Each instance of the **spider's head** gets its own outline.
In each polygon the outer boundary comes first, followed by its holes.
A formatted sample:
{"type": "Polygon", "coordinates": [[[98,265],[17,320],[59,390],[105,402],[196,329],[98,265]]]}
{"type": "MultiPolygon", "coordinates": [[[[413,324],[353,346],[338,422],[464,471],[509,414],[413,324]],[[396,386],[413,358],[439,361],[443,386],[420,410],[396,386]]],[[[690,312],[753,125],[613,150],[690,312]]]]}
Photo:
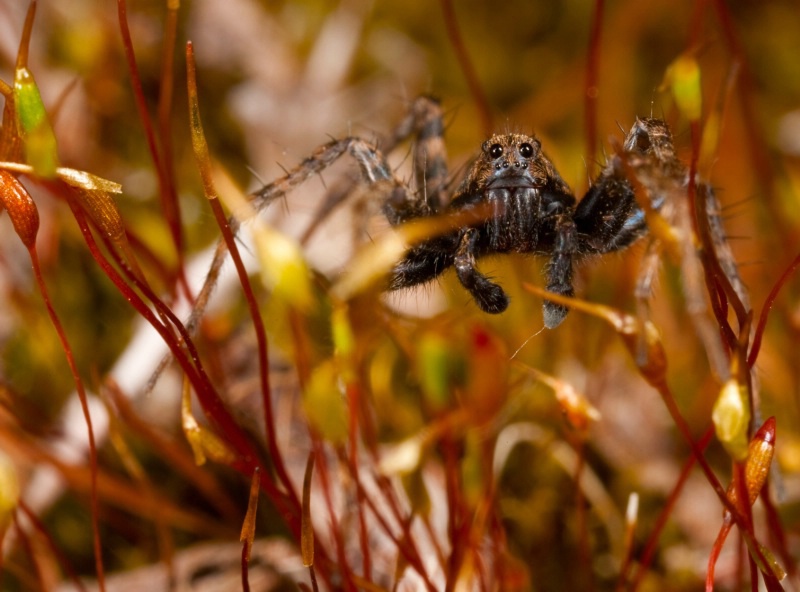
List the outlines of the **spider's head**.
{"type": "Polygon", "coordinates": [[[486,181],[486,187],[542,187],[547,181],[546,174],[542,171],[538,161],[542,158],[542,144],[535,138],[518,134],[494,135],[484,142],[481,148],[482,152],[480,160],[487,174],[486,181]]]}
{"type": "Polygon", "coordinates": [[[489,190],[498,189],[532,189],[564,194],[570,194],[569,188],[559,175],[551,161],[542,153],[540,141],[531,135],[509,134],[495,134],[482,144],[481,153],[472,165],[458,193],[477,197],[489,190]]]}
{"type": "Polygon", "coordinates": [[[519,134],[493,135],[483,143],[481,157],[475,162],[473,174],[477,173],[485,188],[542,188],[548,183],[553,169],[552,165],[543,154],[539,140],[531,136],[519,134]]]}

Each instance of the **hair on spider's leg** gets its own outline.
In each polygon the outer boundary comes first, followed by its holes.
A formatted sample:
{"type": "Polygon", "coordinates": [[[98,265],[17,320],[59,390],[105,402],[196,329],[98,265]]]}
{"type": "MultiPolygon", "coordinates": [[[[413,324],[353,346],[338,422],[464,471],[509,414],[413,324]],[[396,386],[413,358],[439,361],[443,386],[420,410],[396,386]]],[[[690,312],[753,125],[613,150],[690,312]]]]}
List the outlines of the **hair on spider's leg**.
{"type": "Polygon", "coordinates": [[[443,137],[445,128],[443,110],[439,101],[433,97],[422,95],[412,102],[407,116],[395,129],[387,140],[387,151],[414,134],[416,139],[412,149],[413,154],[414,186],[409,196],[409,201],[416,202],[414,206],[410,206],[408,210],[424,215],[442,211],[449,201],[447,156],[443,137]]]}
{"type": "MultiPolygon", "coordinates": [[[[573,284],[573,255],[576,249],[576,226],[570,215],[558,215],[555,227],[556,237],[552,255],[547,268],[549,279],[546,287],[548,291],[558,294],[571,297],[574,293],[573,284]]],[[[543,303],[543,309],[544,325],[551,330],[561,324],[568,312],[568,307],[545,299],[543,303]]]]}
{"type": "Polygon", "coordinates": [[[449,201],[447,190],[448,175],[447,154],[444,138],[444,124],[441,107],[438,102],[429,98],[415,102],[414,108],[419,121],[417,131],[417,140],[414,150],[415,174],[418,181],[424,184],[424,191],[420,192],[428,210],[432,212],[442,211],[449,201]]]}
{"type": "Polygon", "coordinates": [[[395,181],[395,177],[383,155],[375,146],[359,138],[350,137],[345,140],[348,143],[347,148],[358,164],[365,181],[371,184],[381,181],[395,181]]]}
{"type": "Polygon", "coordinates": [[[475,253],[476,245],[479,234],[475,228],[469,228],[464,231],[461,237],[454,261],[457,276],[463,287],[469,291],[479,308],[485,312],[493,314],[501,313],[507,309],[509,302],[508,296],[500,286],[492,282],[484,275],[479,272],[475,265],[475,253]]]}
{"type": "MultiPolygon", "coordinates": [[[[388,137],[381,139],[377,135],[371,144],[377,152],[390,153],[398,144],[425,127],[425,121],[438,113],[441,117],[440,108],[436,100],[428,97],[420,97],[413,102],[406,117],[399,123],[388,137]]],[[[334,187],[332,191],[328,192],[324,201],[316,211],[312,222],[303,234],[302,241],[307,242],[311,235],[317,230],[324,219],[328,217],[334,209],[353,193],[358,182],[357,178],[350,178],[334,187]]],[[[389,211],[385,214],[394,225],[425,213],[417,206],[408,206],[404,204],[389,205],[389,211]]],[[[366,164],[371,160],[366,158],[362,161],[366,164]]]]}
{"type": "Polygon", "coordinates": [[[339,180],[330,188],[327,191],[323,200],[314,213],[311,221],[301,236],[300,239],[301,244],[307,244],[313,234],[318,230],[320,226],[332,213],[341,204],[353,193],[358,182],[358,178],[355,174],[344,179],[339,180]]]}
{"type": "Polygon", "coordinates": [[[308,157],[282,177],[254,192],[252,205],[258,212],[275,200],[284,196],[294,188],[329,166],[348,150],[352,137],[340,140],[334,140],[319,147],[308,157]]]}
{"type": "Polygon", "coordinates": [[[359,138],[353,137],[348,137],[343,139],[333,140],[319,147],[308,157],[281,178],[265,186],[253,193],[253,205],[256,210],[262,209],[275,200],[285,195],[293,189],[307,180],[312,176],[320,173],[328,167],[347,151],[358,163],[363,179],[369,184],[385,181],[396,182],[393,174],[381,153],[374,146],[359,138]]]}
{"type": "Polygon", "coordinates": [[[388,288],[392,291],[427,283],[437,277],[454,264],[454,260],[457,241],[457,235],[445,235],[412,248],[406,254],[395,266],[390,276],[388,288]]]}
{"type": "Polygon", "coordinates": [[[745,310],[751,310],[749,293],[741,277],[738,264],[730,247],[730,241],[732,237],[727,234],[724,228],[721,212],[722,208],[713,187],[706,183],[697,183],[697,198],[703,201],[708,224],[708,229],[712,240],[714,253],[722,270],[745,310]]]}
{"type": "MultiPolygon", "coordinates": [[[[661,256],[664,247],[658,238],[649,238],[646,251],[639,265],[639,270],[634,291],[637,319],[642,327],[651,320],[650,300],[653,294],[653,286],[660,270],[661,256]]],[[[647,345],[645,331],[640,331],[636,352],[636,360],[638,365],[644,365],[647,360],[647,345]]]]}
{"type": "MultiPolygon", "coordinates": [[[[644,212],[636,201],[634,190],[626,176],[622,160],[619,155],[615,154],[606,160],[606,164],[576,208],[574,216],[579,244],[577,250],[581,252],[602,254],[626,248],[645,234],[647,230],[644,212]]],[[[626,139],[629,148],[636,149],[636,145],[630,141],[630,133],[626,139]]]]}

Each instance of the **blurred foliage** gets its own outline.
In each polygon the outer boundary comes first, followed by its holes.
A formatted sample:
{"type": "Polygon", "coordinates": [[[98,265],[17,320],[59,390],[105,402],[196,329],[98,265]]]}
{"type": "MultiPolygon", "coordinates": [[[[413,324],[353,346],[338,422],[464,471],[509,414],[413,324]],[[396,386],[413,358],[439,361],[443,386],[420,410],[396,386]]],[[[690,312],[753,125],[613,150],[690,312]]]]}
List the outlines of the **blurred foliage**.
{"type": "MultiPolygon", "coordinates": [[[[200,368],[222,397],[254,454],[231,465],[196,468],[181,429],[181,366],[173,363],[151,391],[146,387],[165,340],[145,340],[142,319],[92,259],[62,192],[30,175],[23,179],[39,209],[38,255],[46,284],[88,388],[103,396],[91,406],[100,448],[99,489],[104,563],[108,573],[161,562],[145,585],[110,579],[111,590],[158,588],[166,573],[211,587],[208,573],[239,585],[239,559],[191,567],[197,543],[235,542],[245,513],[252,466],[262,460],[266,498],[259,504],[251,579],[252,589],[277,589],[307,579],[293,522],[309,452],[317,458],[310,504],[316,533],[319,584],[355,590],[354,574],[384,589],[419,589],[421,564],[436,588],[563,590],[633,590],[661,590],[698,590],[725,510],[701,471],[691,469],[678,495],[672,495],[693,453],[614,329],[590,314],[574,310],[558,330],[542,330],[541,299],[522,287],[541,283],[541,260],[511,256],[479,263],[509,291],[513,305],[501,316],[482,315],[451,273],[431,285],[389,296],[367,290],[346,302],[337,299],[336,282],[388,230],[368,192],[358,190],[305,240],[304,236],[327,192],[356,169],[347,157],[263,212],[240,239],[270,344],[268,372],[276,442],[265,435],[256,328],[237,280],[224,276],[195,339],[200,368]],[[304,277],[280,287],[260,279],[277,248],[304,277]],[[638,571],[662,510],[672,503],[651,564],[638,571]],[[634,491],[640,498],[631,544],[626,543],[625,507],[634,491]],[[287,238],[302,246],[302,261],[284,245],[287,238]],[[574,389],[578,407],[567,408],[564,389],[574,389]],[[297,500],[280,479],[283,464],[297,500]],[[585,425],[573,422],[575,409],[583,410],[585,425]],[[304,286],[300,307],[292,283],[304,286]]],[[[199,106],[219,192],[227,208],[238,191],[250,192],[281,176],[326,141],[351,134],[378,141],[398,124],[413,98],[426,92],[441,98],[447,113],[446,141],[455,179],[486,137],[481,123],[488,114],[493,130],[533,132],[579,197],[636,116],[661,115],[671,123],[682,160],[691,158],[691,127],[663,81],[678,57],[694,58],[701,72],[701,124],[721,113],[720,138],[708,166],[757,319],[771,290],[800,250],[800,61],[800,13],[793,2],[610,2],[454,1],[457,24],[490,112],[482,115],[437,2],[207,0],[181,4],[177,12],[174,99],[159,130],[168,2],[128,2],[128,18],[143,94],[180,211],[185,250],[178,255],[161,201],[167,190],[154,165],[134,97],[114,2],[74,1],[39,5],[28,60],[54,128],[60,163],[123,184],[123,194],[113,196],[144,277],[182,320],[188,313],[178,265],[185,261],[195,294],[220,233],[207,202],[191,146],[183,46],[191,38],[196,56],[199,106]],[[596,6],[602,6],[599,44],[589,46],[596,6]],[[587,70],[597,62],[596,86],[587,89],[587,70]]],[[[68,575],[42,533],[48,532],[79,576],[95,576],[88,516],[89,465],[71,377],[34,280],[27,252],[4,215],[0,220],[0,447],[17,465],[21,500],[45,521],[41,531],[24,521],[7,529],[0,587],[7,590],[54,589],[68,575]],[[44,469],[53,466],[63,478],[54,484],[44,469]]],[[[753,376],[762,421],[775,415],[777,442],[769,491],[779,517],[760,501],[752,508],[756,532],[789,573],[784,589],[796,591],[800,528],[799,281],[791,275],[773,304],[753,376]]],[[[712,408],[721,390],[686,307],[680,264],[666,255],[650,308],[668,362],[667,383],[696,441],[711,425],[712,408]]],[[[622,253],[580,262],[576,279],[580,299],[631,312],[644,241],[622,253]]],[[[0,0],[0,79],[11,85],[27,5],[0,0]]],[[[716,569],[718,589],[735,590],[749,570],[732,536],[716,569]]],[[[704,455],[725,488],[736,472],[725,449],[713,439],[704,455]]],[[[201,400],[192,413],[240,452],[231,429],[201,400]]],[[[403,145],[388,156],[401,178],[410,178],[409,146],[403,145]]]]}

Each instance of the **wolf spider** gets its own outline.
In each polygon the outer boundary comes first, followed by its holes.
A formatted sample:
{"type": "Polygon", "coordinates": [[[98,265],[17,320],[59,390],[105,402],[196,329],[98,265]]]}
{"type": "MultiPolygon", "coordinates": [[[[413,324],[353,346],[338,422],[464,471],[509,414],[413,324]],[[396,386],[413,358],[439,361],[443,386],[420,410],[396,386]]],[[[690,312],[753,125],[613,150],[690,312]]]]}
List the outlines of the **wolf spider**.
{"type": "MultiPolygon", "coordinates": [[[[467,213],[472,210],[485,212],[481,220],[412,245],[391,272],[387,288],[394,290],[419,285],[434,279],[453,266],[459,280],[482,311],[495,314],[505,311],[510,301],[504,290],[476,268],[477,258],[504,253],[529,253],[549,256],[547,291],[567,296],[573,296],[573,262],[579,257],[610,252],[626,248],[646,233],[645,217],[626,174],[627,159],[638,159],[634,164],[640,169],[666,166],[664,155],[673,155],[671,136],[665,123],[655,118],[638,119],[625,139],[620,153],[613,156],[579,203],[543,151],[538,138],[518,133],[495,134],[485,142],[461,183],[451,196],[443,135],[443,114],[437,100],[422,96],[413,103],[409,114],[384,145],[383,152],[363,139],[351,137],[326,143],[283,178],[254,192],[255,205],[259,209],[325,168],[347,151],[358,163],[362,179],[381,200],[384,215],[392,225],[441,214],[467,213]],[[413,184],[410,188],[397,179],[383,155],[410,135],[415,135],[413,184]]],[[[569,309],[546,299],[543,303],[544,325],[552,329],[562,322],[569,309]]],[[[652,195],[652,209],[660,209],[659,197],[652,195]]],[[[349,191],[335,192],[340,199],[349,191]]]]}

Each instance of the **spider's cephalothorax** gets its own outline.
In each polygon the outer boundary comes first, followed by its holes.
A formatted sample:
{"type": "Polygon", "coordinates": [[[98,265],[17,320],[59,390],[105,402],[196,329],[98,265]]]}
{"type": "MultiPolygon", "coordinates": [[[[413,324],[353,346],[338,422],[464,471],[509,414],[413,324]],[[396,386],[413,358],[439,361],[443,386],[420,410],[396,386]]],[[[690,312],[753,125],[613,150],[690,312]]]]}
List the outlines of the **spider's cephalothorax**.
{"type": "MultiPolygon", "coordinates": [[[[414,184],[410,187],[398,181],[379,150],[366,141],[354,137],[330,141],[283,178],[255,193],[256,202],[266,203],[320,171],[346,151],[358,161],[362,176],[382,201],[384,214],[392,225],[438,214],[483,212],[478,221],[412,246],[391,272],[388,287],[393,290],[423,284],[453,266],[460,281],[483,311],[496,314],[505,311],[510,301],[503,289],[476,269],[476,260],[489,254],[526,253],[549,256],[547,290],[559,294],[572,296],[573,260],[580,255],[599,254],[625,248],[642,235],[646,228],[643,212],[638,206],[619,157],[612,158],[579,204],[544,152],[538,139],[524,134],[500,134],[489,138],[451,199],[448,195],[447,161],[442,136],[442,111],[437,101],[424,96],[414,101],[409,115],[382,146],[386,152],[410,135],[417,136],[414,151],[414,184]]],[[[667,126],[635,126],[625,139],[624,152],[645,157],[658,148],[672,147],[667,126]],[[650,129],[661,130],[667,135],[641,135],[650,129]]],[[[560,325],[568,308],[545,300],[543,307],[545,325],[550,328],[560,325]]]]}

